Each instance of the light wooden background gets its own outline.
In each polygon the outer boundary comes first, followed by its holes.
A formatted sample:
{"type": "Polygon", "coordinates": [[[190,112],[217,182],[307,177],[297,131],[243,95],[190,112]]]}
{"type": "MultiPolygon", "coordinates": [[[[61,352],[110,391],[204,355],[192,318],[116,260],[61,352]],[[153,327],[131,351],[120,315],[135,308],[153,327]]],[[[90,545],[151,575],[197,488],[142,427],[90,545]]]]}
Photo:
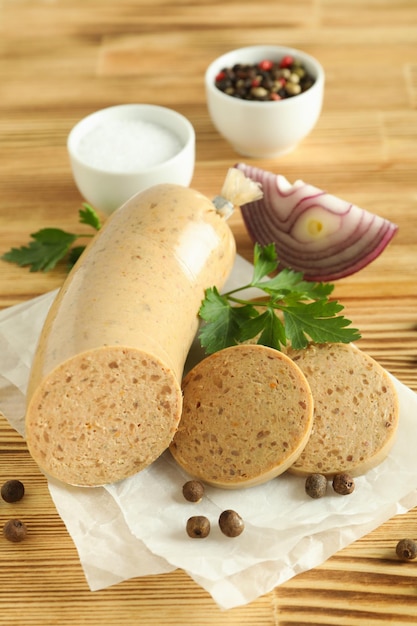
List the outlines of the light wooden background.
{"type": "MultiPolygon", "coordinates": [[[[207,116],[203,87],[204,68],[215,56],[231,48],[267,42],[297,46],[321,59],[327,78],[323,113],[315,130],[295,152],[280,159],[253,162],[290,179],[302,179],[396,222],[401,227],[390,247],[371,266],[337,284],[335,295],[345,303],[347,313],[364,334],[360,345],[409,387],[417,391],[417,0],[239,0],[0,0],[0,253],[27,242],[29,234],[47,225],[74,230],[82,200],[72,181],[65,146],[68,131],[83,116],[102,107],[129,102],[146,102],[170,106],[189,117],[197,132],[197,160],[193,186],[210,196],[219,192],[227,168],[241,159],[216,133],[207,116]]],[[[44,479],[26,452],[25,444],[3,418],[0,422],[0,480],[16,476],[25,482],[28,494],[19,505],[0,504],[0,524],[16,513],[30,525],[30,537],[17,547],[0,540],[0,624],[27,626],[154,626],[290,626],[371,626],[417,624],[417,563],[399,563],[394,556],[395,543],[404,536],[417,537],[417,510],[397,517],[311,571],[300,575],[248,606],[224,612],[180,570],[169,575],[135,579],[100,592],[89,592],[72,541],[52,505],[44,479]]],[[[49,274],[35,274],[0,261],[0,308],[16,304],[61,285],[65,274],[64,266],[49,274]]],[[[252,248],[237,212],[231,220],[240,253],[250,259],[252,248]]]]}

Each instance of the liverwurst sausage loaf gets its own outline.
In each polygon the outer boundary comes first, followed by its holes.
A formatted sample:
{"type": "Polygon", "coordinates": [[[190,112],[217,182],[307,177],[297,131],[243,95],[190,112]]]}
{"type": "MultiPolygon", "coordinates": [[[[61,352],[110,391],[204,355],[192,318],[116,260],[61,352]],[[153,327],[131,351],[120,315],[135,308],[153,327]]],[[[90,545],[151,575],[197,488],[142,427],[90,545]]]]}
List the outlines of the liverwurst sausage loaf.
{"type": "Polygon", "coordinates": [[[313,426],[310,438],[302,453],[291,467],[289,471],[302,475],[318,473],[331,477],[338,473],[346,472],[353,476],[363,474],[381,463],[388,454],[394,442],[398,426],[399,414],[398,398],[394,384],[388,374],[375,360],[352,344],[310,344],[306,349],[296,350],[289,348],[288,354],[304,373],[311,388],[314,400],[314,413],[313,426]]]}
{"type": "Polygon", "coordinates": [[[261,484],[283,473],[298,457],[307,443],[313,422],[313,400],[311,390],[301,370],[283,353],[265,346],[240,344],[214,353],[197,364],[185,377],[183,383],[184,400],[182,417],[178,429],[170,446],[171,453],[180,466],[191,475],[211,485],[227,489],[234,489],[261,484]]]}
{"type": "Polygon", "coordinates": [[[169,446],[179,422],[182,408],[181,380],[185,359],[198,327],[198,312],[206,288],[215,285],[220,289],[230,273],[235,257],[235,242],[230,229],[208,198],[193,189],[167,184],[153,187],[135,196],[112,214],[69,274],[48,314],[33,362],[27,395],[26,438],[32,456],[44,472],[67,483],[80,486],[96,486],[120,480],[148,466],[169,446]]]}

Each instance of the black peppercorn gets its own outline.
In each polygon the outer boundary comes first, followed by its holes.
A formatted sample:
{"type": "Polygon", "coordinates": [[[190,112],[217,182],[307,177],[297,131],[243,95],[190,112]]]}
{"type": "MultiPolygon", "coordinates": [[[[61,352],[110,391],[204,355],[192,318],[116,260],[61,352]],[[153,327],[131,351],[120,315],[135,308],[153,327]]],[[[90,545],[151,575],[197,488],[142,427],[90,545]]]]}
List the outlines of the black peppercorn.
{"type": "Polygon", "coordinates": [[[189,537],[194,538],[204,538],[208,536],[210,532],[210,523],[208,519],[204,516],[193,516],[188,519],[186,526],[186,531],[189,537]]]}
{"type": "Polygon", "coordinates": [[[21,481],[13,479],[14,480],[9,480],[4,483],[1,488],[1,496],[6,502],[11,503],[17,502],[23,498],[25,490],[23,483],[21,481]]]}
{"type": "Polygon", "coordinates": [[[325,495],[327,488],[327,478],[323,475],[318,473],[314,473],[306,478],[305,486],[305,490],[307,494],[312,498],[317,499],[322,497],[325,495]]]}
{"type": "Polygon", "coordinates": [[[333,488],[335,492],[341,495],[346,495],[350,494],[354,491],[355,485],[353,478],[349,475],[345,473],[336,474],[333,479],[333,488]]]}
{"type": "Polygon", "coordinates": [[[219,520],[219,525],[222,533],[229,537],[237,537],[243,532],[244,528],[244,523],[240,515],[236,512],[232,510],[226,510],[221,513],[219,520]]]}
{"type": "Polygon", "coordinates": [[[27,534],[27,528],[24,523],[17,519],[11,519],[4,525],[3,530],[3,534],[6,539],[12,542],[16,543],[20,542],[24,540],[27,534]]]}
{"type": "Polygon", "coordinates": [[[396,553],[399,558],[405,561],[412,560],[417,557],[417,543],[411,539],[406,538],[399,541],[396,547],[396,553]]]}
{"type": "Polygon", "coordinates": [[[185,499],[191,502],[196,502],[194,503],[200,502],[204,494],[204,485],[199,481],[195,480],[191,480],[186,482],[183,486],[182,492],[185,499]]]}

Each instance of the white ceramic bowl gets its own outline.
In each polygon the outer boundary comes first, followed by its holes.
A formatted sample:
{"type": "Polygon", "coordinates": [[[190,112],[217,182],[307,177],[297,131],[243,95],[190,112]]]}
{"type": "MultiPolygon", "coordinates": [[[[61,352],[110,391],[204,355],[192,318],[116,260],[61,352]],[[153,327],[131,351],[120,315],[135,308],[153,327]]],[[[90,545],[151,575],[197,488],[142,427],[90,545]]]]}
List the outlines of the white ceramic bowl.
{"type": "Polygon", "coordinates": [[[192,180],[195,162],[195,134],[193,126],[186,118],[174,110],[156,105],[140,104],[123,104],[99,110],[86,117],[76,124],[69,134],[67,144],[74,180],[82,196],[95,208],[107,214],[111,213],[136,193],[156,184],[165,183],[173,183],[188,186],[192,180]]]}
{"type": "Polygon", "coordinates": [[[218,131],[233,147],[239,153],[246,156],[260,158],[270,158],[290,152],[311,132],[319,117],[322,106],[325,79],[323,67],[316,59],[300,50],[284,46],[268,45],[259,45],[232,50],[219,57],[210,64],[205,73],[205,86],[208,110],[214,125],[218,131]],[[311,87],[298,95],[276,101],[260,101],[244,100],[226,94],[215,86],[215,78],[222,69],[232,67],[237,63],[252,64],[265,60],[278,61],[288,54],[301,62],[305,69],[311,74],[315,81],[311,87]]]}

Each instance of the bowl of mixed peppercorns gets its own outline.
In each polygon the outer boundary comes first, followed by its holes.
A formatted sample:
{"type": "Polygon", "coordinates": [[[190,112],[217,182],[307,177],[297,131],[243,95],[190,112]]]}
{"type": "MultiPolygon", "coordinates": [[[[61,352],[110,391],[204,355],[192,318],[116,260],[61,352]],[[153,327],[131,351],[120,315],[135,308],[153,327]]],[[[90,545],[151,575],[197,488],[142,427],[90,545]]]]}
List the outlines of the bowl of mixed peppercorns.
{"type": "Polygon", "coordinates": [[[215,59],[206,70],[205,83],[208,110],[215,128],[233,147],[238,153],[249,157],[266,158],[278,156],[292,151],[313,129],[321,113],[324,88],[324,71],[320,63],[312,56],[300,50],[284,46],[266,45],[258,45],[232,50],[215,59]]]}

